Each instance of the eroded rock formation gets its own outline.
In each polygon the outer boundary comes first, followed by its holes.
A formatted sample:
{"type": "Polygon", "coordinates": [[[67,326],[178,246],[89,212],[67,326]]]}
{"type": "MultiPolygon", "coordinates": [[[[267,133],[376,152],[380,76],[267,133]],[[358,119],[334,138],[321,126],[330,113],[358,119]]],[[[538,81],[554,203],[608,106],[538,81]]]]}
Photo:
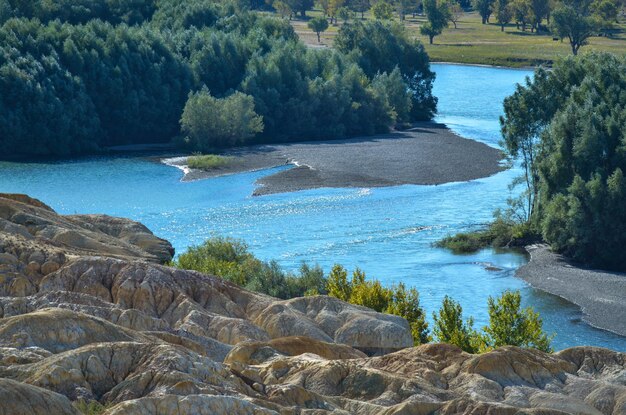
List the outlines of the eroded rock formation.
{"type": "Polygon", "coordinates": [[[573,348],[552,355],[508,346],[483,355],[470,355],[453,346],[434,344],[413,348],[407,321],[323,296],[283,301],[242,289],[219,278],[160,265],[174,255],[171,246],[140,224],[128,220],[97,215],[61,216],[41,202],[19,195],[0,195],[0,414],[77,414],[73,401],[97,401],[106,407],[105,414],[324,414],[328,413],[381,414],[626,414],[626,355],[604,349],[588,347],[573,348]]]}

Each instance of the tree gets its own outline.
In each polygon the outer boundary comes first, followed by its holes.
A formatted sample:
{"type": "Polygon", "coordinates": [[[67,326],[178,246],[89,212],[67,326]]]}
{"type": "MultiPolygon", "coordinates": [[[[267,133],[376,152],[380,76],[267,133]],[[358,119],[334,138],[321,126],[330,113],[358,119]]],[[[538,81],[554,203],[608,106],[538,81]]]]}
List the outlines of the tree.
{"type": "Polygon", "coordinates": [[[534,30],[539,31],[541,27],[541,21],[549,15],[550,11],[550,5],[549,0],[530,0],[530,7],[532,11],[533,19],[532,26],[534,30]]]}
{"type": "Polygon", "coordinates": [[[429,43],[433,44],[434,37],[442,33],[443,29],[448,26],[448,22],[450,19],[450,14],[447,1],[437,0],[424,0],[423,3],[424,11],[428,21],[420,27],[420,33],[429,37],[429,43]]]}
{"type": "Polygon", "coordinates": [[[494,12],[496,17],[496,21],[501,25],[501,31],[505,31],[504,30],[505,25],[509,23],[513,17],[512,8],[508,0],[496,0],[495,5],[494,12]]]}
{"type": "Polygon", "coordinates": [[[459,23],[460,19],[464,14],[464,12],[461,6],[457,1],[453,0],[451,1],[450,1],[448,6],[449,12],[449,19],[453,24],[455,29],[457,29],[457,24],[459,23]]]}
{"type": "Polygon", "coordinates": [[[347,24],[350,19],[351,18],[353,13],[351,11],[348,7],[341,7],[337,12],[337,17],[343,21],[343,24],[347,24]]]}
{"type": "Polygon", "coordinates": [[[401,283],[391,288],[391,300],[384,312],[400,316],[406,319],[409,323],[414,341],[416,345],[428,343],[431,339],[429,333],[428,324],[425,319],[425,313],[419,302],[419,292],[414,288],[406,289],[405,285],[401,283]]]}
{"type": "Polygon", "coordinates": [[[302,18],[306,18],[306,11],[311,10],[314,5],[314,0],[287,0],[287,4],[289,5],[290,9],[295,12],[299,12],[302,18]]]}
{"type": "Polygon", "coordinates": [[[513,11],[513,15],[519,29],[520,23],[522,31],[525,31],[527,25],[534,21],[534,16],[533,14],[530,0],[513,0],[511,4],[513,11]]]}
{"type": "Polygon", "coordinates": [[[284,18],[289,18],[289,20],[291,20],[293,13],[293,11],[288,3],[277,0],[272,5],[277,12],[284,18]]]}
{"type": "Polygon", "coordinates": [[[488,297],[489,326],[484,327],[483,350],[491,350],[503,346],[509,345],[534,348],[546,352],[551,352],[550,344],[551,340],[549,336],[543,332],[542,321],[539,315],[530,307],[521,309],[521,295],[519,291],[505,291],[500,298],[488,297]]]}
{"type": "Polygon", "coordinates": [[[480,15],[482,20],[482,24],[487,24],[491,15],[493,11],[494,0],[472,0],[472,6],[480,15]]]}
{"type": "Polygon", "coordinates": [[[460,304],[449,297],[445,296],[440,309],[437,313],[433,313],[434,326],[433,327],[433,334],[438,342],[456,345],[464,351],[470,353],[477,353],[479,350],[478,335],[473,328],[473,318],[468,318],[466,322],[463,321],[462,308],[460,304]]]}
{"type": "Polygon", "coordinates": [[[404,80],[398,66],[390,73],[384,72],[376,75],[372,82],[372,86],[386,102],[389,108],[392,112],[397,125],[402,125],[410,122],[411,118],[412,98],[410,90],[407,84],[404,80]]]}
{"type": "Polygon", "coordinates": [[[401,21],[405,21],[406,14],[410,13],[416,10],[419,5],[417,0],[396,0],[395,4],[398,15],[401,21]]]}
{"type": "Polygon", "coordinates": [[[404,26],[399,24],[387,24],[377,21],[365,23],[358,22],[342,27],[335,39],[335,48],[341,52],[355,57],[359,65],[368,77],[373,78],[379,73],[385,72],[390,74],[397,66],[411,94],[411,121],[431,119],[436,109],[437,100],[432,94],[432,85],[434,78],[434,73],[430,71],[430,67],[428,57],[421,42],[412,39],[404,26]]]}
{"type": "Polygon", "coordinates": [[[392,6],[384,0],[379,0],[371,9],[371,11],[377,20],[388,20],[392,19],[394,10],[392,6]]]}
{"type": "Polygon", "coordinates": [[[623,150],[623,132],[626,127],[623,111],[626,100],[624,94],[618,93],[626,84],[626,60],[609,54],[589,54],[572,69],[585,69],[583,79],[562,104],[551,120],[549,127],[542,136],[542,150],[539,161],[541,184],[541,202],[545,207],[541,220],[543,236],[554,250],[590,266],[626,271],[626,255],[621,244],[626,242],[626,215],[623,208],[626,198],[624,175],[626,168],[626,156],[623,150]]]}
{"type": "Polygon", "coordinates": [[[216,148],[245,144],[248,139],[263,131],[263,119],[254,112],[254,101],[252,97],[237,91],[224,99],[213,98],[206,87],[201,90],[190,95],[182,114],[181,121],[182,131],[187,135],[184,140],[184,144],[194,150],[205,152],[211,151],[216,148]]]}
{"type": "Polygon", "coordinates": [[[334,264],[328,277],[326,288],[329,296],[332,296],[347,302],[350,300],[352,293],[352,285],[347,278],[347,272],[345,268],[338,264],[334,264]]]}
{"type": "Polygon", "coordinates": [[[361,14],[361,18],[363,21],[364,17],[364,13],[371,8],[370,0],[350,0],[348,3],[348,7],[352,10],[356,12],[361,14]]]}
{"type": "Polygon", "coordinates": [[[331,23],[337,24],[337,16],[339,11],[343,6],[345,2],[345,0],[329,0],[328,13],[329,18],[330,16],[331,23]]]}
{"type": "Polygon", "coordinates": [[[591,5],[591,11],[594,17],[595,16],[602,34],[606,36],[611,36],[611,32],[617,19],[619,12],[619,5],[613,0],[595,0],[591,5]]]}
{"type": "Polygon", "coordinates": [[[571,4],[573,5],[563,4],[556,9],[552,14],[552,30],[561,38],[568,38],[573,55],[577,55],[580,48],[588,43],[588,38],[594,34],[598,27],[596,19],[589,15],[589,11],[586,6],[571,4]]]}
{"type": "Polygon", "coordinates": [[[315,17],[308,22],[307,26],[313,31],[317,34],[318,43],[322,42],[321,41],[320,33],[323,32],[328,29],[329,25],[327,19],[322,17],[315,17]]]}

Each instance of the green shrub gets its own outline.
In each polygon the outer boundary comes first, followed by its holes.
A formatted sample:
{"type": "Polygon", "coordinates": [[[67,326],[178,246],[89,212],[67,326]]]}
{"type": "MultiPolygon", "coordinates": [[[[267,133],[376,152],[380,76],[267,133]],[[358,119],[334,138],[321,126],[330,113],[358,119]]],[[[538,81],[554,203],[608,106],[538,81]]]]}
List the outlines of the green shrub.
{"type": "Polygon", "coordinates": [[[509,219],[505,219],[499,212],[496,212],[496,219],[484,229],[468,233],[461,233],[443,238],[435,243],[436,248],[437,247],[450,249],[454,254],[462,254],[473,253],[481,249],[489,247],[500,248],[520,247],[541,240],[541,236],[534,228],[531,222],[523,222],[519,223],[509,219]]]}
{"type": "Polygon", "coordinates": [[[190,95],[181,118],[181,127],[186,136],[183,140],[183,144],[187,147],[197,151],[209,151],[213,149],[244,144],[256,134],[263,131],[263,118],[254,112],[254,101],[252,97],[237,91],[225,98],[216,98],[212,96],[206,87],[199,91],[190,95]]]}
{"type": "Polygon", "coordinates": [[[437,341],[444,343],[455,345],[469,353],[478,353],[480,346],[480,339],[479,335],[473,328],[473,318],[471,317],[464,322],[462,312],[462,308],[460,304],[449,297],[445,296],[440,309],[437,313],[433,313],[434,324],[433,329],[433,333],[437,341]]]}
{"type": "Polygon", "coordinates": [[[84,415],[99,415],[105,412],[109,408],[113,406],[112,404],[103,405],[97,401],[91,401],[80,400],[73,402],[73,406],[84,415]]]}
{"type": "Polygon", "coordinates": [[[358,268],[354,270],[351,281],[347,280],[347,272],[343,266],[335,264],[329,275],[327,285],[328,295],[335,297],[352,304],[365,306],[379,312],[396,315],[405,318],[409,323],[415,344],[421,344],[429,341],[428,324],[425,320],[425,311],[420,307],[418,291],[414,288],[408,289],[402,283],[389,287],[384,287],[379,280],[366,280],[366,274],[358,268]]]}
{"type": "Polygon", "coordinates": [[[481,351],[488,351],[506,345],[510,345],[528,348],[535,348],[547,352],[553,351],[550,346],[551,338],[543,330],[542,319],[530,306],[521,310],[521,295],[519,291],[510,291],[506,290],[499,298],[488,297],[489,325],[483,328],[482,343],[481,351]]]}
{"type": "Polygon", "coordinates": [[[303,296],[308,293],[309,295],[326,293],[326,280],[320,267],[302,264],[299,275],[286,274],[275,261],[265,262],[258,259],[248,250],[248,246],[242,241],[236,239],[220,237],[215,237],[207,240],[202,245],[190,247],[187,252],[179,256],[172,265],[178,268],[193,270],[217,276],[250,290],[270,295],[278,298],[285,299],[303,296]]]}
{"type": "Polygon", "coordinates": [[[223,156],[212,154],[206,155],[195,155],[188,157],[187,161],[187,165],[191,168],[196,169],[209,170],[227,166],[234,161],[234,157],[223,156]]]}

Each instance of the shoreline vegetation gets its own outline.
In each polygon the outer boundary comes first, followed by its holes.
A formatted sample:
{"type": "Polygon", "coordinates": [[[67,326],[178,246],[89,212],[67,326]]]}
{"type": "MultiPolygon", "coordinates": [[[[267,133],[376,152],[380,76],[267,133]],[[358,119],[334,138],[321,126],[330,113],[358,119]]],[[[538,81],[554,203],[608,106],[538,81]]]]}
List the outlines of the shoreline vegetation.
{"type": "Polygon", "coordinates": [[[623,209],[626,198],[626,161],[623,150],[624,140],[622,132],[626,126],[621,109],[624,104],[624,95],[620,93],[626,84],[626,58],[604,53],[593,53],[560,61],[550,72],[541,69],[504,102],[505,115],[501,119],[503,146],[508,159],[521,161],[522,175],[513,181],[511,187],[522,187],[518,197],[510,199],[506,211],[495,211],[495,221],[482,230],[450,236],[438,242],[436,246],[448,248],[456,252],[470,252],[486,246],[504,246],[543,242],[549,244],[553,250],[587,266],[615,271],[626,271],[626,256],[623,247],[626,243],[626,214],[623,209]]]}
{"type": "Polygon", "coordinates": [[[335,264],[327,275],[318,265],[302,263],[298,273],[286,273],[276,261],[263,262],[250,253],[244,241],[230,238],[214,237],[197,246],[192,246],[170,264],[175,267],[186,270],[193,270],[222,278],[246,289],[286,300],[301,297],[325,295],[337,298],[348,303],[365,307],[382,313],[400,316],[408,321],[415,346],[436,340],[440,342],[454,345],[469,353],[485,353],[500,347],[510,345],[552,352],[550,344],[553,336],[544,332],[542,319],[531,307],[521,308],[521,292],[505,290],[500,297],[488,299],[489,325],[479,330],[475,329],[473,317],[464,318],[461,304],[446,296],[440,309],[433,313],[432,335],[425,317],[425,311],[420,304],[418,291],[415,287],[408,288],[402,283],[386,286],[374,278],[367,278],[364,272],[357,267],[349,278],[348,270],[339,264],[335,264]]]}

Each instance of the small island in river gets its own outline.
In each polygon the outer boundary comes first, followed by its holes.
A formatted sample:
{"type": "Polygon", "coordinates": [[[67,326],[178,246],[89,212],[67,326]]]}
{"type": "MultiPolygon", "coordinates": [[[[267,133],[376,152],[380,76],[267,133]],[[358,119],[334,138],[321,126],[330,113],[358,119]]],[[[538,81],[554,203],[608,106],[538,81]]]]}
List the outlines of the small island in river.
{"type": "Polygon", "coordinates": [[[492,175],[502,170],[502,152],[485,144],[458,136],[442,124],[432,123],[419,123],[409,130],[374,136],[340,140],[308,142],[288,144],[270,144],[238,148],[227,151],[224,155],[231,157],[232,162],[214,169],[204,170],[186,168],[187,157],[164,159],[166,163],[181,168],[185,173],[183,181],[200,179],[291,164],[296,166],[259,179],[255,195],[269,194],[325,187],[380,187],[407,184],[433,185],[461,181],[467,181],[492,175]]]}

